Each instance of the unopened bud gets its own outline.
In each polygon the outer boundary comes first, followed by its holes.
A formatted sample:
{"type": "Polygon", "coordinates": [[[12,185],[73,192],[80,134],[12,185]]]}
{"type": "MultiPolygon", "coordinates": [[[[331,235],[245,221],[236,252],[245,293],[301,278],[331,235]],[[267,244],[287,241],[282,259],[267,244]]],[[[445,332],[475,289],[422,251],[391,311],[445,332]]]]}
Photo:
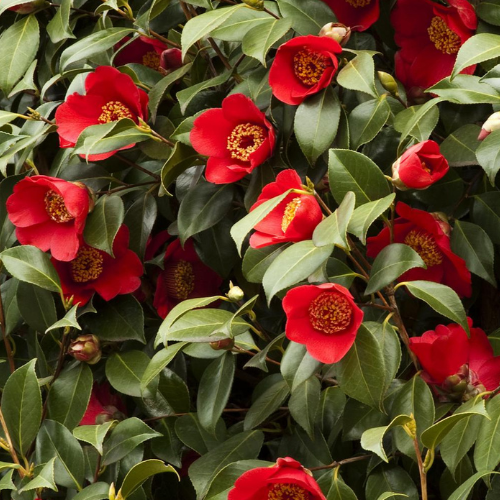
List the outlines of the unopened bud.
{"type": "Polygon", "coordinates": [[[343,24],[339,23],[333,23],[331,22],[323,26],[318,35],[328,37],[338,42],[342,46],[346,45],[350,38],[351,34],[351,29],[343,24]]]}
{"type": "Polygon", "coordinates": [[[218,351],[219,350],[231,350],[234,346],[234,339],[232,338],[226,338],[228,339],[224,339],[217,341],[215,341],[210,343],[210,347],[214,350],[218,351]]]}
{"type": "Polygon", "coordinates": [[[242,301],[244,297],[244,293],[243,291],[240,287],[236,286],[234,286],[231,281],[230,285],[230,289],[226,295],[231,301],[236,302],[242,301]]]}
{"type": "Polygon", "coordinates": [[[413,417],[412,420],[407,423],[403,426],[403,428],[406,433],[411,439],[415,439],[416,435],[417,427],[416,421],[413,417]]]}
{"type": "Polygon", "coordinates": [[[109,488],[108,494],[109,500],[115,500],[116,498],[116,492],[114,483],[111,483],[110,487],[109,488]]]}
{"type": "Polygon", "coordinates": [[[264,1],[262,0],[243,0],[243,3],[249,7],[255,10],[263,11],[265,7],[264,5],[264,1]]]}
{"type": "Polygon", "coordinates": [[[395,161],[392,166],[392,182],[394,186],[398,189],[402,191],[404,191],[408,190],[408,187],[404,184],[400,178],[399,173],[400,166],[401,162],[401,158],[397,158],[399,159],[395,161]]]}
{"type": "Polygon", "coordinates": [[[391,94],[397,96],[398,94],[398,86],[396,81],[393,76],[388,73],[382,71],[378,71],[377,73],[380,81],[384,89],[388,91],[391,94]]]}
{"type": "Polygon", "coordinates": [[[480,133],[477,140],[483,140],[492,132],[496,130],[500,129],[500,112],[495,112],[489,117],[483,125],[480,133]]]}
{"type": "Polygon", "coordinates": [[[182,56],[182,50],[175,48],[170,48],[172,49],[167,49],[162,52],[160,58],[160,70],[162,74],[167,75],[174,71],[178,69],[183,65],[182,56]]]}
{"type": "Polygon", "coordinates": [[[99,339],[95,336],[90,334],[80,336],[69,345],[68,353],[76,359],[89,364],[96,364],[101,358],[102,354],[99,339]]]}
{"type": "Polygon", "coordinates": [[[441,212],[433,212],[432,215],[434,219],[439,225],[441,229],[445,235],[450,236],[451,234],[451,226],[448,221],[448,217],[445,213],[441,212]]]}

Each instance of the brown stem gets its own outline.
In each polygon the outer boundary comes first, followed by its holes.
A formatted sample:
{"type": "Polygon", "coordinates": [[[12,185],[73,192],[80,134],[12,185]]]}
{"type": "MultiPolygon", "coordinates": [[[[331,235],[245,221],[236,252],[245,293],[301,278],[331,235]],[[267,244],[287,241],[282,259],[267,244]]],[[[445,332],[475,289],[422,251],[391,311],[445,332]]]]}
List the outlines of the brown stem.
{"type": "Polygon", "coordinates": [[[9,449],[10,454],[14,462],[15,463],[20,466],[19,473],[22,478],[26,475],[26,471],[21,465],[18,458],[13,445],[11,437],[6,424],[2,410],[0,409],[0,424],[3,430],[9,449]]]}
{"type": "Polygon", "coordinates": [[[154,37],[161,41],[167,45],[169,45],[175,48],[181,49],[181,46],[175,42],[172,41],[156,32],[152,30],[150,30],[150,34],[154,37]]]}
{"type": "Polygon", "coordinates": [[[170,146],[170,147],[174,147],[175,145],[174,143],[162,136],[153,130],[151,130],[151,134],[162,142],[170,146]]]}
{"type": "Polygon", "coordinates": [[[11,374],[16,370],[15,365],[14,358],[10,341],[6,332],[5,316],[4,311],[2,298],[0,293],[0,326],[5,347],[11,374]]]}
{"type": "Polygon", "coordinates": [[[96,468],[95,471],[93,481],[93,483],[96,483],[98,481],[101,464],[102,456],[99,454],[97,458],[96,468]]]}
{"type": "Polygon", "coordinates": [[[358,303],[357,305],[360,307],[370,307],[379,309],[391,312],[394,312],[393,308],[390,306],[384,306],[379,304],[371,303],[358,303]]]}
{"type": "Polygon", "coordinates": [[[421,489],[421,496],[422,500],[428,500],[427,483],[427,476],[423,462],[421,454],[417,436],[413,440],[413,441],[416,454],[419,472],[420,477],[421,489]]]}
{"type": "Polygon", "coordinates": [[[218,57],[219,57],[226,68],[227,69],[232,71],[234,69],[233,68],[226,57],[222,52],[215,41],[210,37],[208,37],[208,40],[213,49],[216,53],[218,57]]]}
{"type": "MultiPolygon", "coordinates": [[[[257,355],[257,354],[247,350],[243,349],[239,347],[235,347],[235,351],[232,352],[235,352],[244,353],[249,355],[253,357],[257,355]]],[[[264,358],[269,362],[278,366],[281,366],[281,363],[272,359],[268,357],[264,358]]]]}
{"type": "Polygon", "coordinates": [[[265,8],[262,10],[276,19],[280,20],[280,17],[276,15],[272,12],[266,8],[265,8]]]}
{"type": "Polygon", "coordinates": [[[159,184],[158,183],[157,181],[148,181],[146,182],[145,182],[134,184],[127,185],[118,187],[110,190],[104,191],[99,191],[95,193],[101,195],[104,194],[110,194],[125,190],[130,188],[155,184],[159,184]]]}
{"type": "Polygon", "coordinates": [[[157,181],[159,181],[160,177],[156,174],[153,173],[141,166],[129,160],[117,152],[114,156],[121,161],[134,168],[152,177],[157,181]]]}
{"type": "Polygon", "coordinates": [[[339,461],[335,461],[328,465],[324,466],[309,468],[310,471],[314,471],[330,469],[342,466],[343,465],[369,459],[373,456],[371,455],[360,455],[362,456],[353,457],[339,461]]]}

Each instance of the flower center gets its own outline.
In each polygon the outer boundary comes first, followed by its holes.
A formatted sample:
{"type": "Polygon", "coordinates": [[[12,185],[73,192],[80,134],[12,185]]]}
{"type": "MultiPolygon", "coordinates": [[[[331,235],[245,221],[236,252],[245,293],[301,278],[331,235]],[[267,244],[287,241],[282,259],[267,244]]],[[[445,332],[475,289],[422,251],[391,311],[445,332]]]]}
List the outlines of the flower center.
{"type": "Polygon", "coordinates": [[[310,492],[295,484],[287,483],[279,483],[273,485],[269,491],[268,494],[267,500],[310,500],[311,497],[310,492]]]}
{"type": "Polygon", "coordinates": [[[306,48],[296,53],[293,60],[294,72],[298,79],[306,86],[312,86],[317,84],[320,80],[329,63],[328,58],[318,52],[312,51],[306,48]]]}
{"type": "Polygon", "coordinates": [[[334,334],[345,329],[350,325],[352,316],[352,308],[347,298],[340,294],[333,292],[322,292],[319,296],[314,299],[309,306],[308,313],[310,322],[314,329],[326,334],[334,334]]]}
{"type": "Polygon", "coordinates": [[[365,7],[371,3],[371,0],[346,0],[347,4],[348,3],[355,8],[361,7],[365,7]]]}
{"type": "Polygon", "coordinates": [[[460,37],[455,32],[450,29],[442,18],[436,16],[432,18],[431,24],[427,30],[431,41],[432,41],[437,49],[443,53],[448,54],[454,54],[459,51],[461,44],[460,37]]]}
{"type": "Polygon", "coordinates": [[[85,283],[96,280],[100,276],[103,271],[103,265],[104,259],[102,254],[99,250],[84,244],[79,250],[75,259],[71,263],[71,276],[74,282],[79,283],[85,283]]]}
{"type": "Polygon", "coordinates": [[[428,268],[440,264],[443,262],[443,257],[441,252],[432,235],[416,230],[412,230],[407,235],[404,241],[405,244],[409,246],[418,253],[428,268]]]}
{"type": "Polygon", "coordinates": [[[266,132],[263,127],[249,123],[237,125],[233,130],[227,140],[227,148],[230,152],[233,159],[237,159],[243,161],[249,161],[250,155],[258,149],[262,145],[266,138],[266,132]]]}
{"type": "Polygon", "coordinates": [[[421,165],[423,170],[429,174],[433,173],[432,172],[432,169],[428,167],[426,163],[422,161],[421,160],[421,165]]]}
{"type": "Polygon", "coordinates": [[[281,226],[283,233],[285,233],[290,224],[294,218],[297,210],[301,204],[301,198],[297,197],[287,204],[284,213],[281,226]]]}
{"type": "Polygon", "coordinates": [[[74,219],[74,218],[68,211],[64,201],[63,197],[52,190],[49,190],[45,196],[45,206],[47,213],[51,219],[57,223],[64,223],[74,219]]]}
{"type": "Polygon", "coordinates": [[[166,267],[165,279],[168,295],[177,300],[186,300],[195,288],[195,277],[192,265],[188,261],[180,260],[166,267]]]}
{"type": "Polygon", "coordinates": [[[132,113],[129,108],[119,101],[110,101],[102,107],[102,112],[98,119],[98,123],[101,124],[107,123],[119,120],[123,118],[127,118],[134,119],[134,115],[132,113]]]}
{"type": "Polygon", "coordinates": [[[160,55],[153,51],[150,51],[143,55],[142,60],[142,64],[155,70],[157,70],[160,66],[160,55]]]}

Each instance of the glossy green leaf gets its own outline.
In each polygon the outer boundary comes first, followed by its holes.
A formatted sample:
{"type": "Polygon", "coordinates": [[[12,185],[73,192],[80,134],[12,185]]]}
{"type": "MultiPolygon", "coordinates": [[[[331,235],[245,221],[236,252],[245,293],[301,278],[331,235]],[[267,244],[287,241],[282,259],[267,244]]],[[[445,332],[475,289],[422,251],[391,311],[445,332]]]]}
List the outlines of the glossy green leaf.
{"type": "Polygon", "coordinates": [[[494,34],[484,33],[480,33],[470,38],[463,43],[459,50],[451,76],[452,78],[457,76],[462,70],[470,66],[499,57],[500,55],[500,36],[494,34]]]}
{"type": "Polygon", "coordinates": [[[482,471],[475,474],[468,479],[454,491],[452,495],[447,500],[468,500],[469,495],[477,481],[483,478],[492,474],[498,474],[498,472],[490,471],[482,471]]]}
{"type": "Polygon", "coordinates": [[[135,252],[143,260],[149,237],[157,216],[157,204],[155,198],[150,193],[146,193],[145,195],[136,200],[132,206],[127,211],[124,218],[124,222],[130,231],[130,237],[129,248],[135,252]]]}
{"type": "Polygon", "coordinates": [[[20,493],[37,489],[47,488],[57,492],[58,489],[55,483],[55,466],[56,456],[50,460],[37,472],[35,472],[35,477],[31,480],[19,490],[19,494],[20,493]]]}
{"type": "Polygon", "coordinates": [[[99,453],[101,456],[103,453],[103,442],[107,434],[111,428],[115,424],[115,420],[110,421],[99,425],[85,425],[77,427],[73,430],[74,437],[80,441],[83,441],[92,445],[99,453]]]}
{"type": "Polygon", "coordinates": [[[141,383],[141,391],[145,391],[148,386],[152,382],[154,378],[158,376],[163,369],[167,367],[169,363],[173,361],[176,356],[186,345],[186,343],[181,342],[167,346],[157,353],[156,353],[150,361],[142,376],[141,383]]]}
{"type": "Polygon", "coordinates": [[[242,267],[243,274],[248,281],[252,283],[261,283],[266,271],[275,259],[282,253],[286,246],[287,245],[271,245],[258,249],[254,249],[250,247],[246,250],[243,260],[242,267]]]}
{"type": "Polygon", "coordinates": [[[75,500],[104,500],[109,498],[109,484],[102,482],[98,482],[89,485],[72,498],[75,500]]]}
{"type": "Polygon", "coordinates": [[[385,125],[391,114],[391,110],[385,94],[376,99],[364,102],[356,107],[349,116],[349,125],[351,141],[351,147],[355,150],[374,139],[385,125]]]}
{"type": "Polygon", "coordinates": [[[64,316],[64,317],[49,326],[45,331],[45,333],[60,328],[74,328],[78,330],[82,330],[78,322],[76,315],[78,309],[78,305],[74,305],[64,316]]]}
{"type": "Polygon", "coordinates": [[[461,104],[476,104],[480,103],[491,104],[500,104],[500,93],[489,84],[480,81],[479,77],[469,75],[459,74],[452,81],[449,77],[444,79],[428,89],[427,91],[454,103],[461,104]]]}
{"type": "Polygon", "coordinates": [[[500,398],[493,398],[488,401],[486,410],[490,416],[490,420],[483,419],[477,439],[474,451],[474,464],[477,470],[481,472],[495,469],[500,462],[500,436],[498,432],[498,427],[500,423],[500,398]]]}
{"type": "Polygon", "coordinates": [[[53,44],[56,44],[64,40],[71,38],[76,38],[70,27],[69,21],[71,12],[72,2],[71,0],[62,0],[58,9],[54,17],[50,21],[47,26],[47,32],[53,44]]]}
{"type": "Polygon", "coordinates": [[[364,92],[376,98],[379,96],[375,87],[375,67],[373,57],[367,53],[361,51],[356,57],[347,63],[337,75],[337,81],[339,85],[347,89],[364,92]]]}
{"type": "Polygon", "coordinates": [[[292,392],[296,390],[300,385],[316,373],[321,365],[321,362],[315,359],[308,353],[305,345],[294,342],[290,342],[287,347],[281,361],[280,370],[282,375],[292,392]]]}
{"type": "Polygon", "coordinates": [[[141,380],[149,364],[150,359],[143,351],[131,350],[130,351],[118,352],[111,355],[106,362],[106,376],[113,388],[122,393],[130,396],[139,397],[142,395],[141,384],[141,380]]]}
{"type": "Polygon", "coordinates": [[[54,299],[52,292],[26,282],[21,281],[18,285],[17,290],[17,302],[19,311],[23,319],[30,327],[39,332],[44,332],[51,325],[57,321],[57,316],[54,299]]]}
{"type": "Polygon", "coordinates": [[[284,18],[290,18],[292,21],[292,27],[299,35],[317,35],[325,23],[325,19],[335,19],[331,10],[326,4],[318,2],[314,0],[278,0],[278,5],[281,13],[284,18]]]}
{"type": "Polygon", "coordinates": [[[320,401],[321,383],[314,375],[296,387],[292,392],[288,406],[291,415],[295,420],[308,434],[312,439],[314,436],[314,424],[320,401]]]}
{"type": "Polygon", "coordinates": [[[500,169],[500,156],[496,145],[500,137],[500,131],[496,130],[487,136],[480,144],[476,151],[476,156],[478,162],[486,173],[493,187],[495,184],[495,179],[497,174],[500,169]]]}

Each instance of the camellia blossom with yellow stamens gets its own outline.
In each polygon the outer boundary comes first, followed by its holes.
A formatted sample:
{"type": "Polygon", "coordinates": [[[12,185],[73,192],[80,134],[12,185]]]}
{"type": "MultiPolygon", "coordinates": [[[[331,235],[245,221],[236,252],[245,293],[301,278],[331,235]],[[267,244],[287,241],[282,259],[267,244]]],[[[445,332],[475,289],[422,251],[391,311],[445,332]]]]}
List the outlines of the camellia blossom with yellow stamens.
{"type": "Polygon", "coordinates": [[[259,467],[248,471],[241,475],[236,481],[233,488],[228,492],[228,500],[326,500],[319,486],[310,472],[297,461],[289,457],[279,458],[273,467],[259,467]]]}
{"type": "MultiPolygon", "coordinates": [[[[450,242],[450,226],[435,215],[421,210],[413,209],[400,201],[396,206],[396,212],[400,217],[394,221],[393,243],[402,243],[409,246],[418,253],[426,265],[427,269],[419,268],[412,269],[400,276],[399,282],[421,280],[437,282],[451,287],[460,297],[471,297],[471,275],[463,259],[451,251],[450,242]]],[[[387,226],[376,236],[367,239],[367,256],[375,258],[381,250],[391,243],[391,236],[387,226]]]]}
{"type": "Polygon", "coordinates": [[[353,345],[358,330],[363,320],[364,313],[354,302],[353,298],[348,289],[338,284],[327,283],[320,285],[304,285],[289,290],[283,300],[283,306],[287,319],[285,332],[288,339],[306,346],[308,353],[315,359],[324,363],[335,363],[341,360],[353,345]]]}
{"type": "Polygon", "coordinates": [[[153,304],[161,318],[165,318],[169,311],[180,302],[187,299],[217,295],[220,293],[219,288],[222,283],[222,278],[210,268],[201,261],[196,252],[192,240],[187,240],[183,249],[179,239],[177,239],[168,245],[164,260],[164,269],[158,276],[155,295],[153,304]]]}
{"type": "MultiPolygon", "coordinates": [[[[391,20],[395,30],[395,41],[400,48],[395,57],[395,63],[396,77],[403,83],[411,97],[416,98],[421,96],[423,91],[451,74],[460,47],[474,34],[477,27],[477,19],[473,6],[466,0],[448,0],[448,6],[429,0],[398,0],[392,13],[391,20]]],[[[463,70],[462,73],[471,74],[476,70],[474,65],[463,70]]]]}
{"type": "Polygon", "coordinates": [[[89,191],[83,184],[69,182],[58,178],[40,175],[23,178],[14,187],[13,193],[7,200],[6,207],[10,221],[16,226],[16,236],[21,245],[32,245],[44,251],[51,251],[53,257],[61,261],[69,261],[75,258],[80,245],[80,239],[83,232],[87,215],[89,211],[90,200],[89,191]]]}
{"type": "MultiPolygon", "coordinates": [[[[89,126],[108,123],[124,118],[128,118],[139,124],[139,118],[146,121],[148,116],[147,108],[149,99],[147,93],[137,87],[130,76],[121,73],[115,68],[108,66],[98,66],[94,72],[88,74],[85,81],[86,95],[75,93],[68,95],[64,103],[60,105],[56,111],[55,116],[60,142],[60,147],[65,148],[74,147],[80,134],[89,126]]],[[[105,153],[88,155],[88,161],[94,161],[103,160],[113,155],[118,151],[112,151],[105,153]]],[[[129,149],[136,145],[132,144],[119,149],[129,149]]]]}
{"type": "Polygon", "coordinates": [[[222,108],[209,109],[195,119],[193,128],[190,134],[190,138],[193,148],[199,153],[209,157],[205,173],[207,180],[216,184],[222,184],[231,183],[239,180],[251,172],[271,156],[275,145],[275,134],[272,126],[265,116],[249,98],[242,94],[233,94],[224,99],[222,103],[222,108]]]}
{"type": "Polygon", "coordinates": [[[348,26],[354,31],[363,31],[367,29],[378,20],[380,12],[379,0],[323,0],[332,10],[335,14],[339,22],[348,26]]]}
{"type": "Polygon", "coordinates": [[[131,293],[138,289],[141,283],[140,278],[143,273],[143,266],[138,256],[128,248],[129,240],[129,232],[128,227],[122,224],[113,242],[114,258],[105,252],[87,245],[82,238],[80,247],[75,258],[68,262],[62,262],[52,257],[52,262],[60,278],[62,289],[66,298],[74,297],[73,304],[85,305],[96,291],[107,302],[118,295],[131,293]]]}
{"type": "Polygon", "coordinates": [[[331,82],[338,69],[338,60],[336,55],[341,53],[342,49],[339,43],[329,37],[308,35],[294,38],[279,47],[269,75],[269,81],[274,97],[287,104],[296,105],[301,103],[309,96],[317,93],[328,86],[331,82]]]}
{"type": "MultiPolygon", "coordinates": [[[[323,218],[321,208],[313,195],[309,194],[292,192],[260,222],[255,226],[256,232],[250,237],[250,245],[254,248],[259,248],[283,242],[296,242],[310,239],[316,227],[323,218]]],[[[254,210],[263,203],[282,194],[289,189],[303,190],[301,179],[294,170],[288,169],[279,173],[275,181],[264,187],[255,204],[251,207],[250,211],[254,210]]]]}

